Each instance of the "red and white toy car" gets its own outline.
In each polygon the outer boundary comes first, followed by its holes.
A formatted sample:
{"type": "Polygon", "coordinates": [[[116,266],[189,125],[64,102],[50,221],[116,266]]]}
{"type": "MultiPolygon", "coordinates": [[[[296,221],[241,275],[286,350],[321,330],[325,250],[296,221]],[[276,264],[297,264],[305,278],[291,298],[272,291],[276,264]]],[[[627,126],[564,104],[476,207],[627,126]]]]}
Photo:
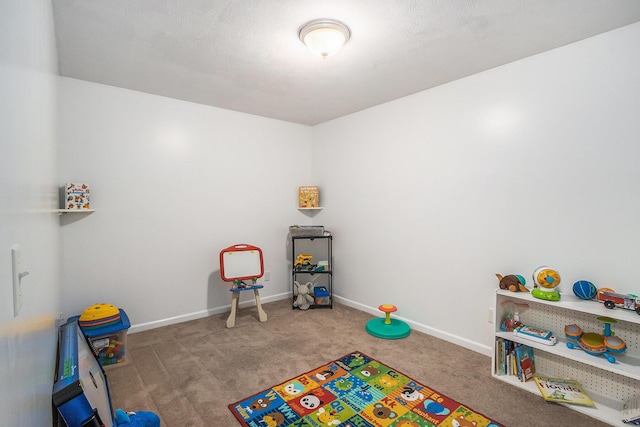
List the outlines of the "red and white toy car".
{"type": "Polygon", "coordinates": [[[606,308],[613,309],[614,307],[625,308],[623,309],[633,310],[640,315],[640,300],[637,296],[633,295],[622,294],[607,290],[601,290],[597,292],[597,300],[602,303],[603,303],[606,308]]]}

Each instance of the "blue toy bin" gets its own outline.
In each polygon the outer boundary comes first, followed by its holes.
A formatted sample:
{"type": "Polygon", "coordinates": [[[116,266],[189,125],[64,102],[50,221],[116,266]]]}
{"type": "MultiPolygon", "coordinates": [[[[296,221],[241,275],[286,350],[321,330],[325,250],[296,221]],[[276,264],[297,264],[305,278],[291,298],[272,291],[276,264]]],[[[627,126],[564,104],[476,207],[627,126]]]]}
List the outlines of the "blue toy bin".
{"type": "Polygon", "coordinates": [[[315,287],[314,288],[314,292],[315,304],[319,306],[328,306],[330,303],[330,296],[328,291],[326,287],[324,286],[317,286],[315,287]]]}
{"type": "MultiPolygon", "coordinates": [[[[81,327],[83,334],[88,337],[97,354],[97,359],[102,367],[121,363],[125,362],[126,348],[127,332],[130,327],[130,322],[126,313],[123,309],[119,309],[120,319],[118,322],[101,327],[93,328],[89,329],[81,327]]],[[[79,319],[80,315],[69,318],[68,321],[79,319]]]]}

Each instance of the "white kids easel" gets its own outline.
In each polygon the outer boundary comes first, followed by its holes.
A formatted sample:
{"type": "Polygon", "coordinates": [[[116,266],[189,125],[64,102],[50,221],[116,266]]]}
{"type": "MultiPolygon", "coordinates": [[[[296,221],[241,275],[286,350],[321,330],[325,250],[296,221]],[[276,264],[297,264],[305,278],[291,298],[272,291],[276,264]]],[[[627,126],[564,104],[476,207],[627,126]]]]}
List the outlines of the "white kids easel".
{"type": "Polygon", "coordinates": [[[226,323],[226,328],[231,328],[235,326],[235,322],[236,314],[239,302],[239,294],[243,291],[253,290],[260,322],[267,322],[267,316],[261,306],[259,291],[264,285],[257,285],[257,279],[263,276],[264,272],[263,256],[260,248],[246,244],[238,244],[224,249],[220,253],[220,269],[222,279],[227,282],[234,282],[229,292],[232,292],[231,312],[226,323]],[[251,283],[246,283],[244,280],[251,281],[251,283]]]}

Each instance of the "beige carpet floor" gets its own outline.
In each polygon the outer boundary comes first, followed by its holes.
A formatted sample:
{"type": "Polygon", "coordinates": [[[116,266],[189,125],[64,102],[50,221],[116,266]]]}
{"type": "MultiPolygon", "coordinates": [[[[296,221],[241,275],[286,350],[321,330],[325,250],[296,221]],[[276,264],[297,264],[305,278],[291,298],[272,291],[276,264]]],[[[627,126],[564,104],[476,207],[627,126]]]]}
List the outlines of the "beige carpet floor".
{"type": "Polygon", "coordinates": [[[490,358],[431,336],[413,331],[409,337],[399,340],[383,340],[366,334],[365,323],[373,316],[343,305],[334,304],[334,309],[292,310],[289,299],[262,305],[270,318],[264,323],[258,322],[255,307],[240,308],[234,329],[225,328],[226,315],[219,315],[128,335],[126,362],[106,369],[114,407],[129,411],[148,410],[156,412],[161,418],[163,427],[231,427],[240,425],[226,406],[355,350],[360,351],[400,371],[435,390],[509,427],[554,426],[581,426],[598,427],[604,424],[560,405],[545,402],[542,398],[492,378],[490,358]]]}

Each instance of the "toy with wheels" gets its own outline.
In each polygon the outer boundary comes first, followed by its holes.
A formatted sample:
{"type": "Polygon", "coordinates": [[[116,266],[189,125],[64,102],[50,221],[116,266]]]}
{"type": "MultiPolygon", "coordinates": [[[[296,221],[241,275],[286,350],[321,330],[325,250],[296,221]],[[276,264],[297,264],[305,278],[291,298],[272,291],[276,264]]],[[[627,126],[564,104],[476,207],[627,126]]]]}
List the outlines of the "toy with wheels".
{"type": "Polygon", "coordinates": [[[559,273],[555,270],[546,266],[541,266],[534,270],[533,275],[534,288],[531,292],[532,296],[536,298],[551,301],[560,301],[560,294],[557,290],[557,288],[560,284],[561,279],[559,273]]]}
{"type": "Polygon", "coordinates": [[[601,288],[596,292],[596,297],[599,302],[603,303],[606,308],[611,309],[616,307],[635,311],[636,313],[640,315],[640,298],[633,294],[623,294],[617,293],[611,289],[607,288],[601,288]]]}
{"type": "Polygon", "coordinates": [[[309,254],[299,254],[294,262],[294,267],[295,271],[313,271],[316,266],[312,263],[313,255],[309,254]]]}
{"type": "Polygon", "coordinates": [[[495,274],[499,281],[499,285],[500,289],[510,290],[512,292],[516,292],[520,291],[525,292],[529,292],[529,289],[525,288],[526,281],[524,277],[520,275],[511,274],[506,276],[502,276],[501,274],[495,274]]]}
{"type": "Polygon", "coordinates": [[[567,347],[571,349],[580,349],[593,356],[602,356],[606,358],[608,362],[615,363],[615,357],[608,353],[622,354],[627,348],[625,341],[615,335],[611,330],[611,324],[616,323],[616,320],[608,317],[598,317],[597,319],[605,324],[604,331],[602,334],[591,332],[584,333],[582,329],[576,324],[566,325],[564,329],[567,340],[567,347]]]}
{"type": "Polygon", "coordinates": [[[410,328],[407,323],[397,319],[391,319],[390,314],[398,309],[393,305],[387,304],[383,304],[378,307],[378,309],[385,313],[385,318],[377,318],[369,320],[366,325],[366,331],[370,334],[376,337],[386,339],[398,339],[406,337],[410,334],[410,328]]]}

